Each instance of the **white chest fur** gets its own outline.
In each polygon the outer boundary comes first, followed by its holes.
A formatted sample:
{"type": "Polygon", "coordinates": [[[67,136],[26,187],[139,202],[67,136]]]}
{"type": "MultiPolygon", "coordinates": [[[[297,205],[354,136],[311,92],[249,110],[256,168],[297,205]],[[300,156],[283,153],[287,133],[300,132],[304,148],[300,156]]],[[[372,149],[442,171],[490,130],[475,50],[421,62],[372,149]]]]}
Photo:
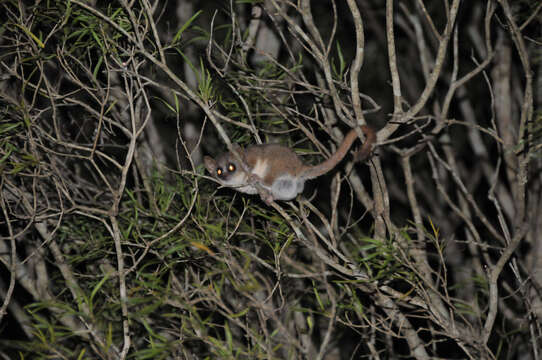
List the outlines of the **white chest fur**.
{"type": "Polygon", "coordinates": [[[255,175],[260,178],[265,178],[268,172],[269,168],[267,159],[258,159],[255,164],[251,171],[252,174],[255,175]]]}

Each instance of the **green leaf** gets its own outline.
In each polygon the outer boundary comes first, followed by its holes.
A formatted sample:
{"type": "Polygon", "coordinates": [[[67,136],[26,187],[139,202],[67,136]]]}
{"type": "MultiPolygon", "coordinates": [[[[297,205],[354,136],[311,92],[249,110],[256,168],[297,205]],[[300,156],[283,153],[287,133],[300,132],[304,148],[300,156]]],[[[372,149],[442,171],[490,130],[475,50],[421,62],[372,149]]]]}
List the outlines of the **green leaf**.
{"type": "Polygon", "coordinates": [[[29,36],[35,41],[40,48],[44,48],[44,43],[35,35],[28,29],[19,24],[15,24],[15,26],[19,27],[21,29],[29,36]]]}
{"type": "Polygon", "coordinates": [[[228,323],[226,321],[225,326],[225,334],[229,352],[231,353],[233,349],[233,343],[231,331],[230,331],[228,323]]]}
{"type": "Polygon", "coordinates": [[[90,300],[91,304],[96,294],[103,285],[107,280],[109,276],[110,275],[106,273],[102,280],[101,279],[91,292],[90,300]]]}
{"type": "Polygon", "coordinates": [[[0,134],[6,133],[22,125],[21,121],[16,123],[14,123],[4,124],[0,125],[0,134]]]}
{"type": "Polygon", "coordinates": [[[310,330],[312,331],[314,325],[313,323],[312,316],[307,316],[307,323],[310,330]]]}
{"type": "Polygon", "coordinates": [[[325,308],[322,301],[318,291],[313,280],[313,290],[316,297],[316,298],[321,310],[324,311],[325,309],[325,308]]]}
{"type": "Polygon", "coordinates": [[[339,59],[339,64],[340,68],[339,74],[341,78],[344,73],[345,67],[346,67],[341,47],[339,42],[337,42],[337,52],[339,59]]]}
{"type": "Polygon", "coordinates": [[[180,40],[182,34],[192,23],[202,12],[202,10],[200,10],[194,14],[178,31],[172,40],[172,43],[175,43],[180,40]]]}

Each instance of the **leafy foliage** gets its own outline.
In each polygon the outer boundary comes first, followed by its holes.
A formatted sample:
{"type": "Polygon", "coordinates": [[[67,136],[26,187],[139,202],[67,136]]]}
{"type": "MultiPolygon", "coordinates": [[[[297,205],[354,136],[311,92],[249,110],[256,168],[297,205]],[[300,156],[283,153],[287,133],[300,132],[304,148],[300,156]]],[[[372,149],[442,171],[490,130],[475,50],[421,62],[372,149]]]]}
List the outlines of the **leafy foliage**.
{"type": "Polygon", "coordinates": [[[448,0],[446,8],[414,0],[383,12],[378,2],[330,2],[238,1],[226,6],[216,2],[95,2],[54,0],[32,3],[9,1],[1,2],[0,105],[0,205],[2,213],[0,251],[2,262],[0,356],[23,359],[192,359],[457,358],[513,358],[530,351],[536,359],[541,330],[534,325],[540,314],[540,269],[536,262],[540,208],[540,113],[534,110],[533,78],[536,51],[524,44],[539,20],[524,10],[537,13],[542,8],[525,0],[513,10],[506,0],[486,4],[448,0]],[[367,164],[352,164],[350,155],[328,175],[307,184],[304,197],[268,206],[258,198],[220,187],[202,168],[201,151],[215,156],[223,150],[222,143],[244,145],[275,141],[292,147],[309,164],[331,156],[347,129],[366,122],[379,130],[379,146],[367,164]]]}

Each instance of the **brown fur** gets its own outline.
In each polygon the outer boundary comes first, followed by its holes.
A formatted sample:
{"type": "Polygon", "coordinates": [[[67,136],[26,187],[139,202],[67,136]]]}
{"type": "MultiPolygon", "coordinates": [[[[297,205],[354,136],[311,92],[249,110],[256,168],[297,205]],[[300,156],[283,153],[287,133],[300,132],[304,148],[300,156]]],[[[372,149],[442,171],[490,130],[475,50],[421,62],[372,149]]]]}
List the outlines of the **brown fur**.
{"type": "MultiPolygon", "coordinates": [[[[305,166],[305,170],[302,172],[302,176],[306,179],[312,179],[320,176],[328,172],[332,169],[343,159],[354,142],[358,137],[356,130],[352,129],[345,137],[343,141],[335,153],[330,158],[318,165],[314,166],[305,166]]],[[[355,157],[356,161],[366,160],[364,159],[371,154],[372,146],[376,140],[376,135],[373,129],[367,126],[360,126],[366,137],[366,139],[362,147],[355,157]]]]}
{"type": "MultiPolygon", "coordinates": [[[[254,194],[258,192],[253,184],[256,180],[269,194],[268,199],[276,199],[289,200],[303,190],[305,180],[315,178],[328,172],[332,169],[343,159],[358,136],[354,128],[347,134],[337,150],[330,158],[315,166],[305,165],[293,150],[283,145],[275,144],[252,145],[245,149],[237,147],[238,152],[247,168],[248,174],[243,169],[243,164],[239,164],[233,153],[225,153],[215,159],[206,156],[204,159],[206,167],[211,174],[216,177],[226,186],[232,187],[241,192],[254,194]]],[[[376,140],[375,132],[369,126],[360,126],[366,137],[366,140],[361,149],[355,156],[355,160],[364,160],[371,152],[372,146],[376,140]]]]}

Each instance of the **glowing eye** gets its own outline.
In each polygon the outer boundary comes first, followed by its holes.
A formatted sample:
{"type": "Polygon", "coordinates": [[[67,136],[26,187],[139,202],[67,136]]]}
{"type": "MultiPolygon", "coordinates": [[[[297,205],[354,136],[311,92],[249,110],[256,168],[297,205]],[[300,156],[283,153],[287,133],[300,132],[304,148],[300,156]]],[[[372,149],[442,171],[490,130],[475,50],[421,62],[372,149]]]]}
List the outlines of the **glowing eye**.
{"type": "Polygon", "coordinates": [[[231,172],[235,171],[236,169],[235,165],[230,163],[228,166],[228,171],[231,172]]]}
{"type": "Polygon", "coordinates": [[[221,168],[217,168],[216,172],[218,176],[221,176],[223,174],[223,170],[221,168]]]}

